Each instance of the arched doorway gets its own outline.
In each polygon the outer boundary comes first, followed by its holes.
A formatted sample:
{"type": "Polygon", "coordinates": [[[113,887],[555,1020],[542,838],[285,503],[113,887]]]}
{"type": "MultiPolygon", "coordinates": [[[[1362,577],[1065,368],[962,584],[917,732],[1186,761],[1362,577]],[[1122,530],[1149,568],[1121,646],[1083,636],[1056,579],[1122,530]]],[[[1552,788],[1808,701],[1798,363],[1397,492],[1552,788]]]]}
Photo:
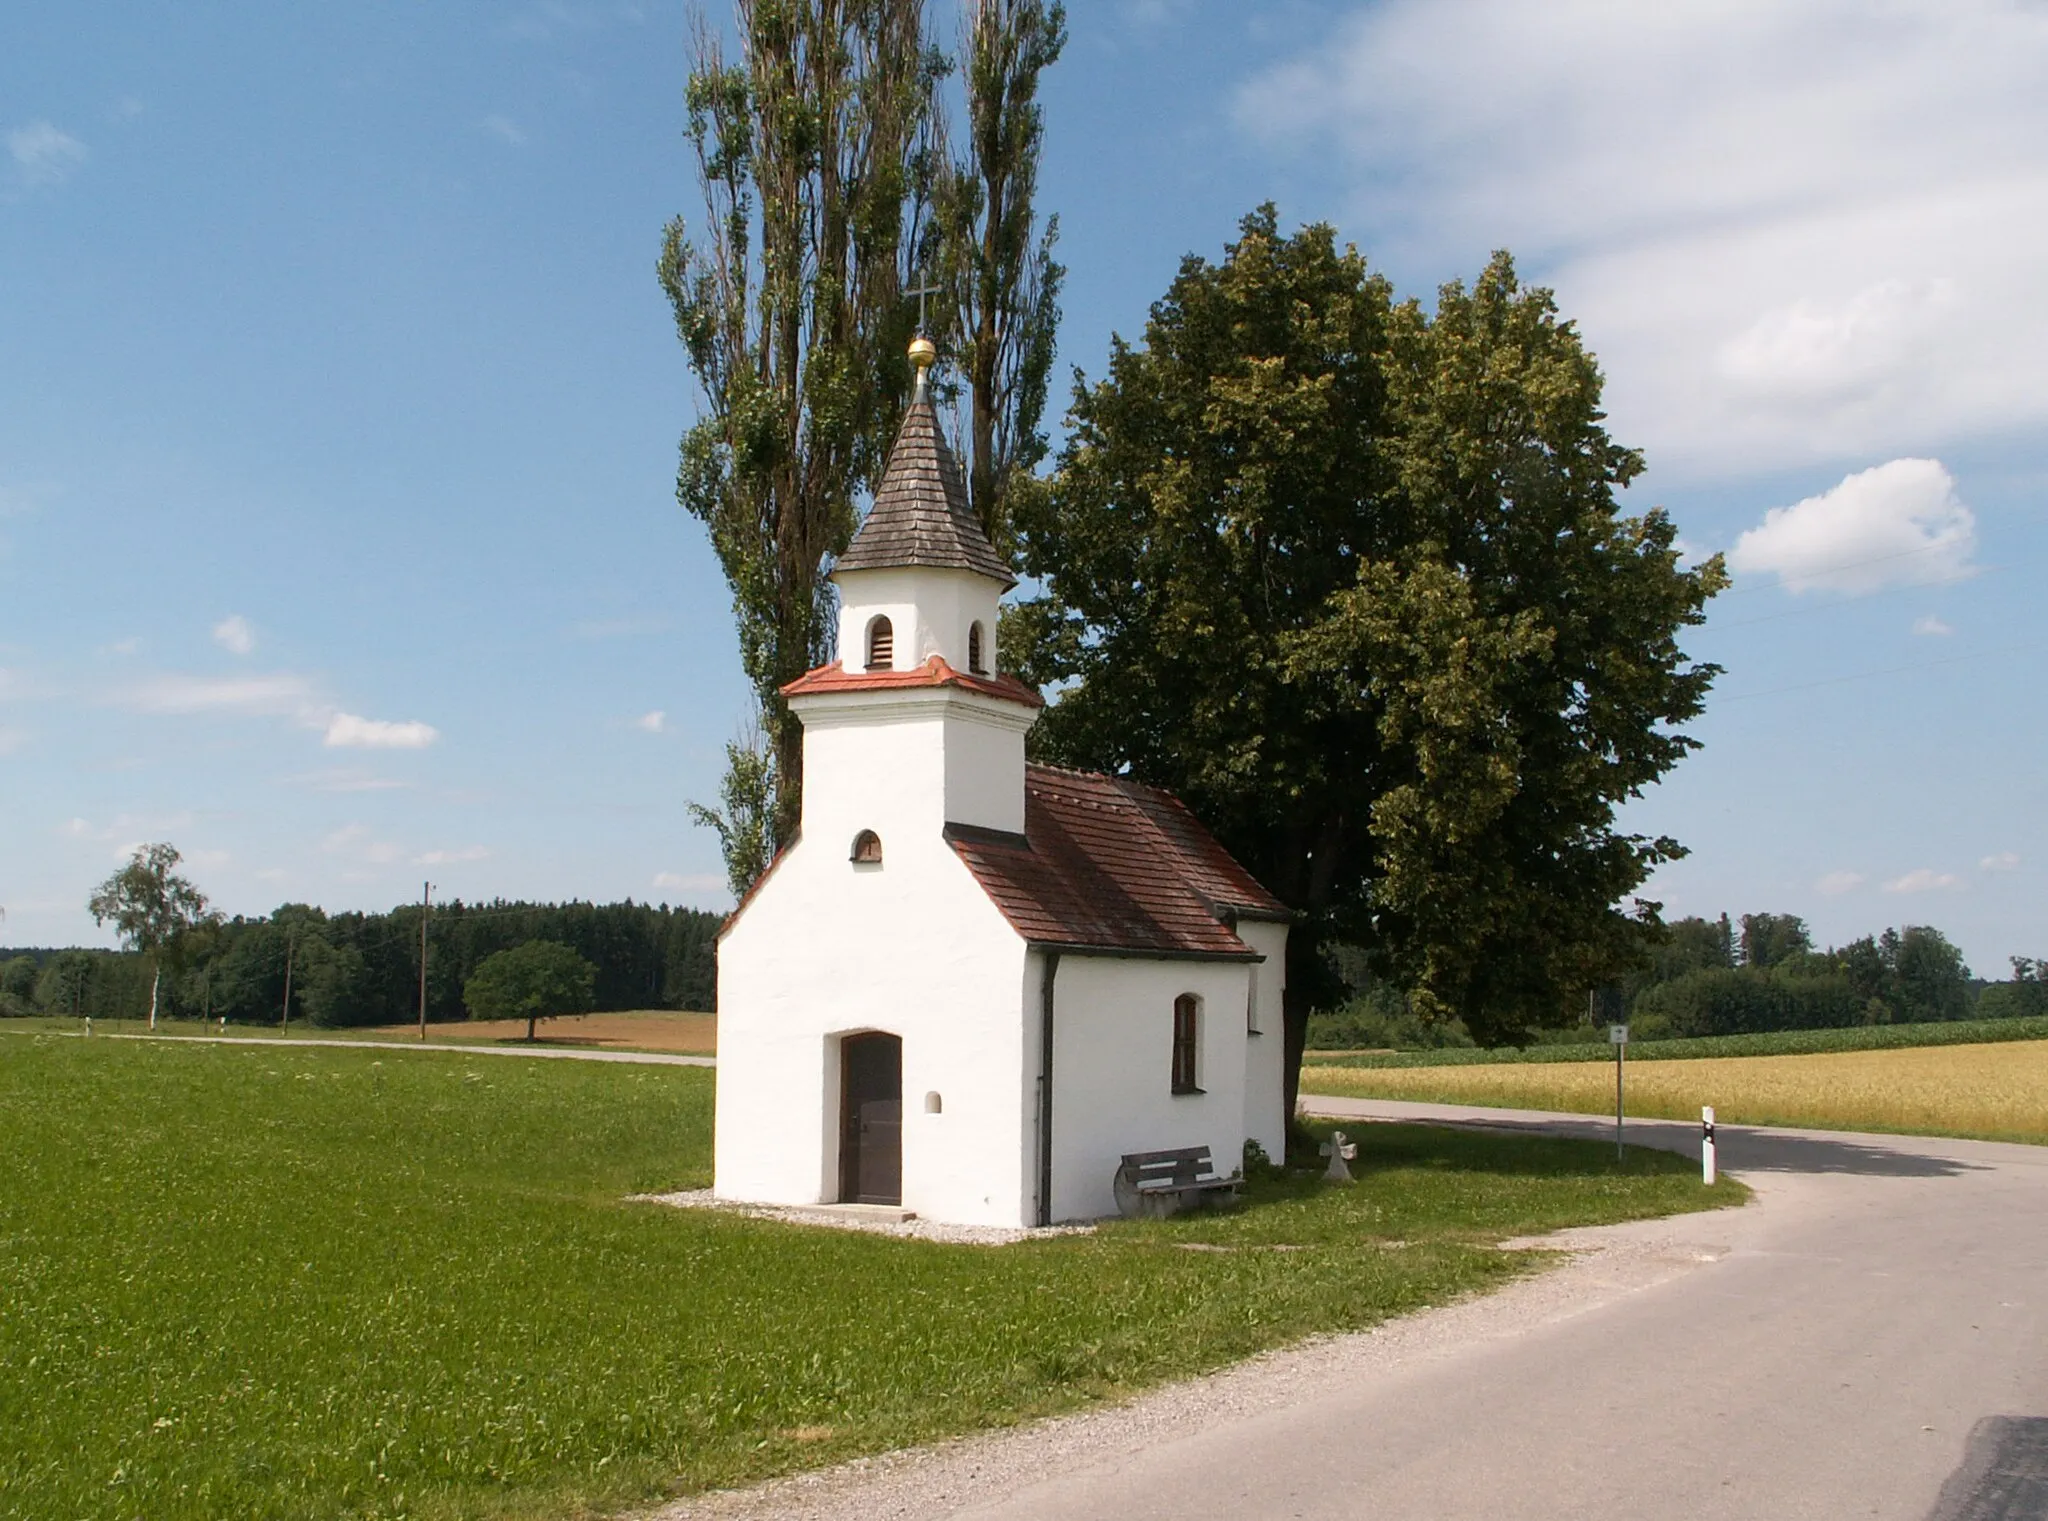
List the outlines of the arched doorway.
{"type": "Polygon", "coordinates": [[[892,1205],[901,1204],[901,1139],[902,1123],[901,1038],[878,1032],[844,1036],[841,1042],[842,1101],[841,1106],[840,1201],[892,1205]]]}

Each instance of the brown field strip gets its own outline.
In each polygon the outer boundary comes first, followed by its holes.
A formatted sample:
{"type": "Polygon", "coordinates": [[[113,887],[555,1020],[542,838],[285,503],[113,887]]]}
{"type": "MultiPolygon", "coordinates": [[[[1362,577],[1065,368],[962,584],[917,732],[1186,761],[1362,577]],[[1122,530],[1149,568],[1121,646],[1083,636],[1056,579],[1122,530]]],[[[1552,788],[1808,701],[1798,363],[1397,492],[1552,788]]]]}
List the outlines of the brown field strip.
{"type": "MultiPolygon", "coordinates": [[[[716,1051],[716,1015],[663,1009],[578,1015],[540,1021],[537,1043],[548,1046],[636,1050],[711,1055],[716,1051]]],[[[453,1023],[429,1023],[426,1036],[431,1041],[523,1042],[527,1031],[525,1021],[464,1021],[453,1023]]],[[[357,1031],[335,1030],[318,1033],[339,1036],[357,1035],[396,1039],[418,1036],[417,1025],[392,1025],[357,1031]]]]}
{"type": "MultiPolygon", "coordinates": [[[[1628,1112],[1648,1117],[1697,1120],[1702,1105],[1712,1105],[1724,1122],[1945,1134],[2048,1143],[2048,1041],[2019,1042],[1825,1054],[1628,1062],[1625,1083],[1628,1112]]],[[[1589,1113],[1613,1113],[1615,1069],[1608,1063],[1576,1062],[1368,1069],[1307,1066],[1301,1084],[1306,1093],[1589,1113]]]]}

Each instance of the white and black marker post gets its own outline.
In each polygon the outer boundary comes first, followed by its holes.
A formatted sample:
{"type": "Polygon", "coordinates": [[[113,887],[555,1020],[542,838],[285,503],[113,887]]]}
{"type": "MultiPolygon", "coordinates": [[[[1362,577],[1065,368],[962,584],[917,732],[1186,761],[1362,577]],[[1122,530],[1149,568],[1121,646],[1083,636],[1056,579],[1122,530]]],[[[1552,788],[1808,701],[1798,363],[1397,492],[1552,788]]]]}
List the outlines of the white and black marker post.
{"type": "Polygon", "coordinates": [[[1702,1106],[1702,1150],[1701,1154],[1703,1183],[1711,1187],[1717,1180],[1715,1116],[1713,1106],[1702,1106]]]}
{"type": "Polygon", "coordinates": [[[1625,1050],[1628,1039],[1628,1026],[1624,1023],[1614,1023],[1609,1025],[1609,1039],[1615,1050],[1616,1058],[1616,1136],[1617,1162],[1623,1159],[1623,1067],[1625,1050]]]}

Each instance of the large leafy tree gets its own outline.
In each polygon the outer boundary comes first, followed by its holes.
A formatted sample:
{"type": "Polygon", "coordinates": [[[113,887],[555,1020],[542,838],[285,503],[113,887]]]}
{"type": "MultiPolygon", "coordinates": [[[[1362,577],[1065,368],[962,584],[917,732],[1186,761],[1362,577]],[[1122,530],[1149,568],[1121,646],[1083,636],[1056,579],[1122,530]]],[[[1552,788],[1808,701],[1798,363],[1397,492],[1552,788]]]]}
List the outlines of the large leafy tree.
{"type": "Polygon", "coordinates": [[[179,851],[167,842],[138,846],[128,864],[101,884],[90,897],[88,907],[97,923],[112,923],[127,947],[146,955],[151,969],[149,1028],[154,1031],[157,1021],[162,968],[167,956],[175,953],[182,938],[208,920],[207,899],[190,882],[173,870],[183,860],[179,851]]]}
{"type": "Polygon", "coordinates": [[[930,119],[943,59],[926,44],[920,0],[737,0],[738,60],[729,62],[711,29],[702,28],[687,91],[689,126],[706,213],[694,237],[679,217],[666,230],[658,271],[706,405],[683,439],[677,490],[681,505],[705,523],[733,594],[743,665],[756,690],[772,756],[776,838],[785,841],[794,829],[801,782],[800,730],[778,689],[824,658],[832,636],[825,560],[845,547],[855,524],[854,500],[876,477],[909,380],[904,354],[913,314],[901,298],[903,263],[930,174],[930,119]]]}
{"type": "Polygon", "coordinates": [[[1136,346],[1117,340],[1105,380],[1076,386],[1069,437],[1051,491],[1020,499],[1017,516],[1026,569],[1045,589],[1015,617],[1027,676],[1066,687],[1040,726],[1038,746],[1050,759],[1126,772],[1176,791],[1301,918],[1290,942],[1286,1021],[1291,1095],[1310,1009],[1336,996],[1325,948],[1354,943],[1425,1012],[1458,1013],[1489,1044],[1559,1018],[1638,958],[1655,905],[1619,906],[1680,844],[1618,831],[1613,812],[1692,748],[1676,727],[1698,714],[1716,667],[1689,662],[1676,640],[1725,580],[1719,561],[1684,570],[1664,513],[1623,516],[1615,498],[1643,463],[1603,431],[1598,367],[1545,290],[1521,287],[1508,256],[1497,255],[1473,286],[1446,285],[1433,313],[1404,302],[1324,225],[1281,237],[1270,205],[1247,218],[1220,265],[1189,257],[1136,346]]]}
{"type": "Polygon", "coordinates": [[[526,1019],[527,1041],[535,1040],[537,1020],[590,1010],[594,996],[595,966],[571,947],[554,941],[532,940],[486,957],[464,986],[464,1001],[473,1019],[526,1019]]]}
{"type": "Polygon", "coordinates": [[[934,200],[935,234],[950,314],[947,351],[967,389],[967,481],[972,508],[994,543],[1008,542],[1007,497],[1044,457],[1047,443],[1040,427],[1053,357],[1063,268],[1051,256],[1058,232],[1056,216],[1039,223],[1036,208],[1037,175],[1043,140],[1043,108],[1038,99],[1039,78],[1058,58],[1066,42],[1064,7],[1055,0],[974,0],[964,20],[960,51],[965,107],[962,131],[944,134],[950,149],[941,155],[934,200]]]}

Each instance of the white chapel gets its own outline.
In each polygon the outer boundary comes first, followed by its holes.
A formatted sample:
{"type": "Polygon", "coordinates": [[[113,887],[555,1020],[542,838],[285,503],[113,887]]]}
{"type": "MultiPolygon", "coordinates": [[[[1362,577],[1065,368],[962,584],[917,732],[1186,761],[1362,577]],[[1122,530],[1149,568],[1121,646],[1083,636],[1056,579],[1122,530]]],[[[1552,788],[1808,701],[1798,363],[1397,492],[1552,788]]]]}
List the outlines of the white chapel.
{"type": "Polygon", "coordinates": [[[932,348],[917,341],[918,384],[869,514],[835,569],[840,658],[783,688],[805,731],[800,831],[726,923],[719,941],[715,1193],[730,1200],[789,1205],[892,1204],[927,1220],[1014,1228],[1113,1214],[1113,1181],[1124,1154],[1206,1146],[1222,1174],[1236,1169],[1248,1138],[1277,1158],[1285,1146],[1281,1004],[1289,915],[1173,797],[1123,778],[1028,765],[1024,740],[1044,704],[1035,690],[993,668],[998,601],[1015,580],[978,525],[925,383],[932,348]]]}

